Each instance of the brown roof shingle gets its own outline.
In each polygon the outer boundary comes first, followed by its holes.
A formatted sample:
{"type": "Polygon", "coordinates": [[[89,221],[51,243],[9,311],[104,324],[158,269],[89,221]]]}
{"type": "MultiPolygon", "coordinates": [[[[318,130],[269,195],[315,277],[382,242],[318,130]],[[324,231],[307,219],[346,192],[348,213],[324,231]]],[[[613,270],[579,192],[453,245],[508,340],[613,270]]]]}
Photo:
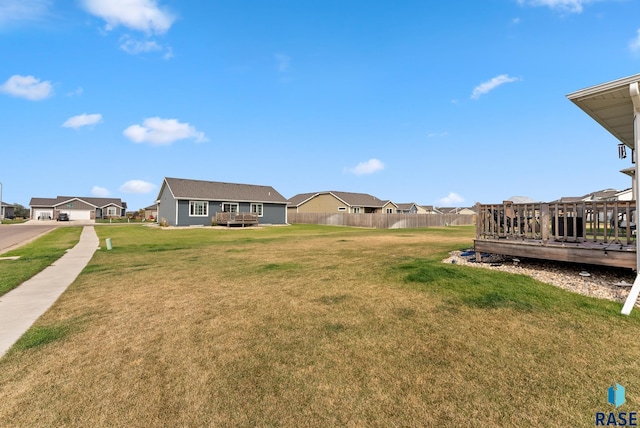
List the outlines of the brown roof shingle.
{"type": "Polygon", "coordinates": [[[267,202],[270,203],[287,204],[287,200],[271,186],[230,183],[165,177],[165,182],[176,199],[228,200],[233,201],[267,202]]]}
{"type": "Polygon", "coordinates": [[[348,205],[354,207],[370,207],[381,208],[391,201],[387,200],[382,200],[372,195],[364,193],[347,192],[337,191],[321,191],[323,192],[304,193],[296,195],[289,199],[289,206],[298,206],[309,199],[317,195],[330,194],[341,200],[348,205]]]}

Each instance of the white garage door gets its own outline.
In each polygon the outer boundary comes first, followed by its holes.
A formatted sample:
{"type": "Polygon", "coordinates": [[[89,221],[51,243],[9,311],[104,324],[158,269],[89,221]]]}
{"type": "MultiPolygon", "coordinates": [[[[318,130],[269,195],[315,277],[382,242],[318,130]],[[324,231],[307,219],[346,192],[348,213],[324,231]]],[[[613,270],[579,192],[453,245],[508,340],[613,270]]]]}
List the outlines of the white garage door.
{"type": "Polygon", "coordinates": [[[91,217],[91,210],[67,210],[65,211],[60,211],[62,212],[66,212],[69,216],[70,220],[89,220],[91,217]]]}
{"type": "Polygon", "coordinates": [[[34,210],[34,219],[41,220],[46,220],[53,219],[53,210],[34,210]]]}

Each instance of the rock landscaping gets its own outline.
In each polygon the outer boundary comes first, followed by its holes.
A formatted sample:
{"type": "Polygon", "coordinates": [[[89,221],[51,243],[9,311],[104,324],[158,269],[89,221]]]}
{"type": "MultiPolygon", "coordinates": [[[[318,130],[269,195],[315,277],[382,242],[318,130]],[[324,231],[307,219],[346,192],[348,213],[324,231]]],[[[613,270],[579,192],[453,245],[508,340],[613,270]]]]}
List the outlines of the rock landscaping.
{"type": "MultiPolygon", "coordinates": [[[[503,271],[511,273],[527,275],[542,282],[556,286],[570,291],[589,296],[624,303],[636,276],[632,270],[628,269],[588,265],[511,257],[493,254],[482,254],[482,262],[476,262],[475,252],[469,250],[451,252],[445,263],[456,264],[503,271]]],[[[640,306],[637,302],[635,306],[640,306]]]]}

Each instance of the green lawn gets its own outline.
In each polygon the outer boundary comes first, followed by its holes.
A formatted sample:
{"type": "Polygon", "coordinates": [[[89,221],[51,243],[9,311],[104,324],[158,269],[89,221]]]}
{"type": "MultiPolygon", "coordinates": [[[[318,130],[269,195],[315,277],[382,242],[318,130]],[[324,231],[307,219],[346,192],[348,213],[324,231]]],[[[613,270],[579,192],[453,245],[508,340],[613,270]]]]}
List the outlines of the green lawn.
{"type": "Polygon", "coordinates": [[[55,229],[43,236],[30,243],[8,252],[2,254],[2,257],[19,256],[19,260],[0,260],[0,296],[13,289],[45,268],[64,255],[67,249],[74,247],[79,240],[82,227],[62,227],[55,229]]]}
{"type": "Polygon", "coordinates": [[[129,225],[96,227],[101,240],[112,238],[113,250],[99,250],[77,281],[0,362],[0,426],[536,426],[594,426],[595,413],[615,410],[607,402],[607,388],[617,382],[627,388],[627,402],[616,411],[636,411],[640,403],[640,351],[632,342],[640,331],[638,311],[628,318],[619,314],[619,304],[573,294],[522,276],[439,262],[451,251],[470,247],[475,232],[472,227],[399,230],[376,230],[303,225],[233,230],[203,228],[165,229],[129,225]]]}

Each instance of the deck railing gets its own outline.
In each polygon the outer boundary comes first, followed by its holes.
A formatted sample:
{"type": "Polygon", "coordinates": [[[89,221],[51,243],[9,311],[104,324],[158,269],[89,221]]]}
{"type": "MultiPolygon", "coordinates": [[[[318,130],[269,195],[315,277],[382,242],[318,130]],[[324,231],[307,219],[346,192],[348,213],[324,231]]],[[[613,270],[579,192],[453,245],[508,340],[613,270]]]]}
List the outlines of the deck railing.
{"type": "Polygon", "coordinates": [[[568,203],[548,203],[516,204],[507,202],[500,204],[476,204],[477,215],[476,232],[476,239],[507,239],[540,240],[543,244],[550,240],[566,242],[591,242],[618,243],[629,246],[636,240],[636,201],[599,201],[595,202],[581,201],[568,203]]]}
{"type": "Polygon", "coordinates": [[[221,225],[243,225],[258,225],[259,220],[257,214],[241,212],[217,212],[215,218],[216,224],[221,225]]]}

